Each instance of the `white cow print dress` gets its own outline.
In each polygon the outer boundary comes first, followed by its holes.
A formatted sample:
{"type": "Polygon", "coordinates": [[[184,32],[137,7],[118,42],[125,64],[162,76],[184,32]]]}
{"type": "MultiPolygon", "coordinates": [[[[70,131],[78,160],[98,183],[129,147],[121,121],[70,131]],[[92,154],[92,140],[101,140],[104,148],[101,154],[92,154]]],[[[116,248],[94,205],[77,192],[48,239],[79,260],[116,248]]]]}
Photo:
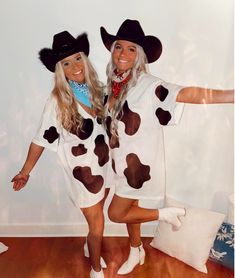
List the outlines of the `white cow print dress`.
{"type": "MultiPolygon", "coordinates": [[[[123,108],[123,115],[118,122],[118,130],[119,140],[114,146],[110,146],[112,161],[112,166],[114,173],[115,194],[121,197],[140,200],[154,200],[157,205],[161,206],[164,198],[165,190],[165,166],[164,153],[163,126],[176,124],[179,120],[183,111],[184,103],[176,103],[176,97],[179,91],[182,87],[165,82],[160,79],[149,74],[142,74],[139,79],[135,87],[129,91],[123,108]]],[[[110,126],[111,118],[108,118],[107,125],[110,126]]]]}
{"type": "Polygon", "coordinates": [[[66,183],[69,197],[77,207],[83,208],[92,206],[102,200],[104,196],[105,182],[107,167],[109,160],[109,149],[104,134],[105,132],[103,127],[99,122],[97,118],[94,118],[90,115],[78,104],[79,113],[84,118],[84,124],[77,134],[69,132],[62,127],[58,121],[56,112],[57,106],[56,101],[52,95],[48,100],[45,106],[37,133],[32,142],[38,145],[49,149],[56,152],[60,159],[66,174],[66,183]]]}

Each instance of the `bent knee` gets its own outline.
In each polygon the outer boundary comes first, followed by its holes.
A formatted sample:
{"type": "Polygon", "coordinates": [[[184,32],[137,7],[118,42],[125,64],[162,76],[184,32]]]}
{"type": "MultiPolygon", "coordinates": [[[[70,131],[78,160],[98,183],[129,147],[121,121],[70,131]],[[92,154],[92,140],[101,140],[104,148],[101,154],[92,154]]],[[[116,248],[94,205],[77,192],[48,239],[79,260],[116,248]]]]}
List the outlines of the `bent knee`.
{"type": "Polygon", "coordinates": [[[108,216],[110,220],[116,223],[123,223],[124,221],[124,215],[115,209],[114,209],[111,207],[109,207],[108,210],[108,216]]]}

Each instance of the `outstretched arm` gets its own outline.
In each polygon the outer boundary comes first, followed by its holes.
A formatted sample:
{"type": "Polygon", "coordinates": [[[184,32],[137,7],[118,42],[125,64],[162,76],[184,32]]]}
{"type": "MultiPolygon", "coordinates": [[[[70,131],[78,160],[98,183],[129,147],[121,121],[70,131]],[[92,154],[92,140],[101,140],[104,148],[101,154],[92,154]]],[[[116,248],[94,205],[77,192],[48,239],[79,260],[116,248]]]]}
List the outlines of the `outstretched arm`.
{"type": "Polygon", "coordinates": [[[45,148],[34,143],[31,143],[29,148],[27,157],[25,162],[21,170],[11,181],[12,183],[13,181],[13,188],[16,192],[17,191],[21,189],[25,186],[29,178],[29,174],[37,162],[41,155],[44,149],[45,148]]]}
{"type": "Polygon", "coordinates": [[[186,87],[182,89],[181,89],[178,94],[176,100],[177,102],[181,102],[195,104],[207,104],[230,103],[234,103],[234,90],[218,90],[210,89],[195,87],[186,87]]]}

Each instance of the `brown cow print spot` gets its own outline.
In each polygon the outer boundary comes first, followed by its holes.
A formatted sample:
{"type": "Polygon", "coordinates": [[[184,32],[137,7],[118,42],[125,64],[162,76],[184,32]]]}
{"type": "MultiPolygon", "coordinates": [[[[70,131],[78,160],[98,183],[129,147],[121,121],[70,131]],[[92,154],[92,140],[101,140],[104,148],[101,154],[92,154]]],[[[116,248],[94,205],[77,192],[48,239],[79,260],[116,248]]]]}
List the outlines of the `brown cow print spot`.
{"type": "Polygon", "coordinates": [[[102,166],[109,161],[109,148],[107,144],[106,144],[104,139],[104,135],[98,135],[95,140],[95,147],[94,152],[97,156],[98,158],[98,162],[100,166],[102,166]]]}
{"type": "Polygon", "coordinates": [[[104,98],[104,104],[105,106],[108,100],[108,96],[107,94],[104,98]]]}
{"type": "Polygon", "coordinates": [[[110,127],[111,125],[111,117],[109,116],[107,117],[106,118],[106,122],[105,120],[106,128],[106,132],[109,138],[111,137],[110,127]]]}
{"type": "Polygon", "coordinates": [[[162,108],[158,108],[155,113],[155,114],[157,117],[161,125],[167,125],[168,123],[171,119],[172,118],[170,112],[168,111],[163,110],[162,108]]]}
{"type": "Polygon", "coordinates": [[[123,107],[123,114],[120,118],[120,119],[125,125],[125,133],[128,135],[134,135],[138,130],[140,125],[141,119],[139,114],[134,112],[129,109],[128,103],[126,100],[125,103],[123,107]]]}
{"type": "Polygon", "coordinates": [[[93,121],[90,119],[83,119],[83,123],[82,127],[77,130],[76,128],[73,128],[71,131],[72,134],[76,135],[82,140],[84,140],[90,137],[92,133],[94,128],[93,121]]]}
{"type": "Polygon", "coordinates": [[[158,86],[155,90],[155,94],[162,103],[166,98],[169,92],[168,89],[167,89],[164,87],[160,85],[161,86],[158,86]]]}
{"type": "Polygon", "coordinates": [[[87,149],[85,148],[84,144],[80,144],[77,146],[72,147],[72,151],[71,149],[73,155],[75,156],[79,156],[84,154],[87,153],[87,149]]]}
{"type": "Polygon", "coordinates": [[[150,179],[151,178],[149,173],[150,171],[150,166],[142,164],[139,159],[137,155],[133,153],[131,153],[126,156],[127,167],[124,171],[124,175],[126,176],[128,184],[132,187],[136,189],[138,189],[142,187],[144,182],[150,179]]]}
{"type": "Polygon", "coordinates": [[[59,138],[59,134],[56,129],[56,127],[52,126],[47,130],[45,130],[43,137],[45,139],[51,144],[57,139],[59,138]]]}
{"type": "Polygon", "coordinates": [[[91,168],[86,166],[87,167],[82,167],[78,166],[74,168],[73,172],[73,176],[82,183],[83,183],[87,190],[90,192],[95,194],[99,192],[101,189],[103,185],[104,181],[102,176],[100,175],[92,175],[91,170],[91,168]]]}
{"type": "Polygon", "coordinates": [[[96,120],[99,125],[103,124],[102,123],[102,119],[99,117],[98,116],[96,120]]]}
{"type": "Polygon", "coordinates": [[[118,148],[119,148],[119,142],[118,138],[115,140],[111,140],[111,134],[110,130],[111,122],[111,118],[109,115],[106,119],[106,132],[109,138],[109,145],[111,149],[118,148]]]}

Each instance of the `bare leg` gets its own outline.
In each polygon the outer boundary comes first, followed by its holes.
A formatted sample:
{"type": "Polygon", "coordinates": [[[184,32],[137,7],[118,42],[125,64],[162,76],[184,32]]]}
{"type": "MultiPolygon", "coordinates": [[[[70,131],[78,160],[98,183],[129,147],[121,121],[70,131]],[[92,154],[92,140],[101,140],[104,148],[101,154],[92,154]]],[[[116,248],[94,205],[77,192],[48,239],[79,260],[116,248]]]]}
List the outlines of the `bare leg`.
{"type": "Polygon", "coordinates": [[[130,245],[134,247],[137,247],[141,245],[141,241],[140,228],[140,224],[125,224],[127,225],[127,229],[130,241],[130,245]]]}
{"type": "MultiPolygon", "coordinates": [[[[134,224],[130,223],[126,223],[130,242],[130,252],[127,261],[125,261],[119,269],[117,274],[125,274],[130,273],[137,264],[143,265],[145,258],[145,251],[142,244],[141,239],[140,223],[134,224]]],[[[132,203],[133,208],[134,206],[138,207],[138,202],[137,200],[132,203]]]]}
{"type": "MultiPolygon", "coordinates": [[[[137,247],[141,245],[141,238],[140,225],[141,225],[140,223],[136,224],[132,224],[128,223],[130,224],[125,224],[127,225],[127,229],[130,241],[130,245],[133,247],[137,247]]],[[[136,200],[133,204],[133,206],[138,206],[138,201],[136,200]]]]}
{"type": "Polygon", "coordinates": [[[147,209],[138,207],[136,200],[124,198],[114,195],[111,203],[108,210],[109,217],[112,221],[120,223],[135,224],[137,224],[145,222],[157,220],[159,215],[158,214],[158,210],[156,209],[147,209]]]}
{"type": "MultiPolygon", "coordinates": [[[[84,246],[84,253],[85,257],[89,258],[90,257],[89,252],[88,245],[88,241],[87,238],[84,246]]],[[[103,211],[105,201],[109,193],[110,189],[111,188],[106,188],[105,191],[105,195],[103,199],[101,201],[102,209],[103,211]]],[[[103,258],[101,256],[100,261],[100,263],[102,267],[103,268],[107,268],[107,266],[103,258]]],[[[102,250],[102,245],[101,248],[102,250]]]]}
{"type": "Polygon", "coordinates": [[[179,230],[181,223],[178,217],[185,216],[186,212],[185,208],[175,208],[175,207],[159,209],[149,209],[141,208],[136,204],[136,200],[120,197],[114,194],[114,196],[108,210],[109,218],[113,221],[119,223],[133,224],[137,224],[150,221],[159,220],[163,221],[167,223],[171,224],[174,230],[179,230]]]}
{"type": "Polygon", "coordinates": [[[101,201],[102,207],[104,207],[104,204],[110,191],[110,188],[105,188],[105,195],[103,199],[101,201]]]}
{"type": "Polygon", "coordinates": [[[100,261],[101,246],[102,242],[104,226],[103,204],[102,201],[97,204],[93,206],[87,208],[83,208],[81,209],[88,223],[89,228],[89,232],[87,238],[89,252],[91,265],[94,270],[98,272],[101,270],[100,261]]]}
{"type": "Polygon", "coordinates": [[[109,207],[108,212],[110,220],[120,223],[126,223],[130,240],[130,244],[131,246],[129,256],[126,262],[119,268],[118,273],[122,275],[125,274],[130,273],[137,264],[143,265],[145,258],[145,252],[141,242],[140,223],[157,220],[162,220],[178,228],[180,227],[181,223],[177,216],[185,215],[185,210],[178,208],[164,208],[160,210],[156,209],[150,209],[140,208],[138,205],[138,200],[124,198],[114,195],[111,203],[109,207]],[[161,211],[161,213],[158,212],[161,211]]]}

